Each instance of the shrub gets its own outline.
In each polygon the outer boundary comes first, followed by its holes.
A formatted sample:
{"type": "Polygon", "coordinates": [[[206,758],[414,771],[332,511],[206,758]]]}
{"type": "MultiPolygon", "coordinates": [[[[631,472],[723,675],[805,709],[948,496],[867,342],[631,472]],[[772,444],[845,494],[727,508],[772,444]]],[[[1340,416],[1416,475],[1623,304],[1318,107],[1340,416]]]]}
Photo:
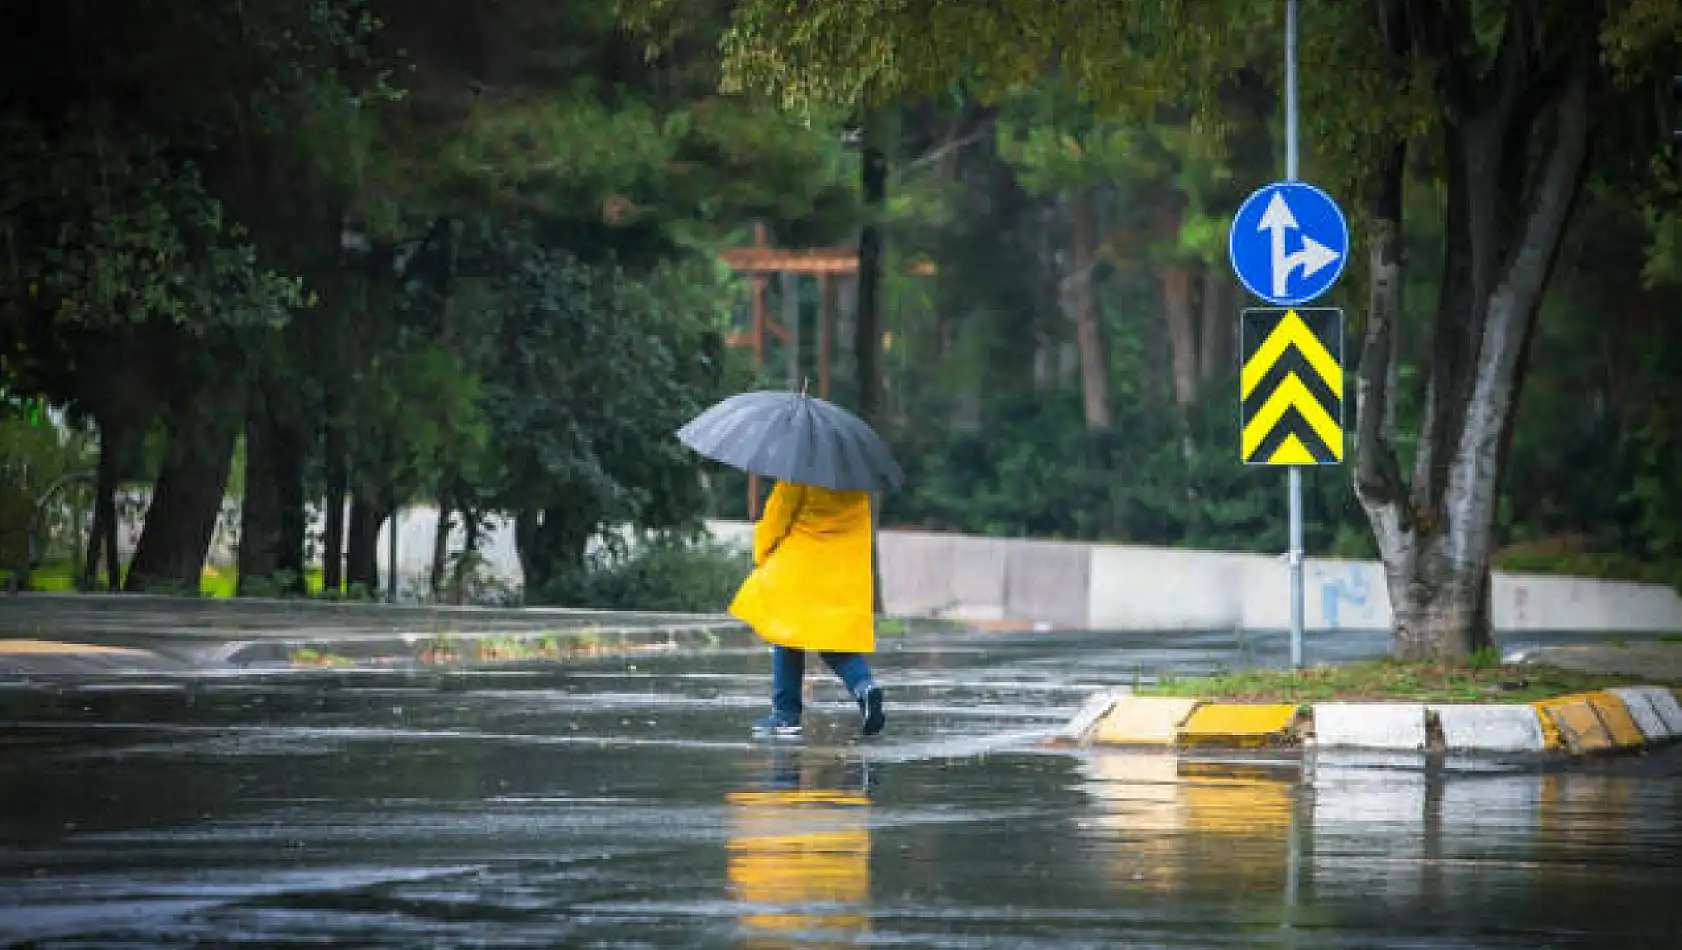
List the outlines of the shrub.
{"type": "Polygon", "coordinates": [[[585,570],[558,578],[527,599],[533,603],[608,609],[709,613],[723,612],[752,566],[751,557],[741,549],[709,539],[692,539],[662,534],[645,537],[625,551],[604,550],[588,557],[585,570]]]}

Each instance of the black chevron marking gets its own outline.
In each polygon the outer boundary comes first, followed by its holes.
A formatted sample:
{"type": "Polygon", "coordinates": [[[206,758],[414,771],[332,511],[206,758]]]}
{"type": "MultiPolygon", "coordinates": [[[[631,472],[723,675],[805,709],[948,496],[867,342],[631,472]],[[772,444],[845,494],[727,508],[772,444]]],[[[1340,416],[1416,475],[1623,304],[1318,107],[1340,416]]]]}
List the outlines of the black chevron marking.
{"type": "Polygon", "coordinates": [[[1254,417],[1290,372],[1295,373],[1308,390],[1332,418],[1342,425],[1342,401],[1319,375],[1298,348],[1293,345],[1286,348],[1279,358],[1260,380],[1248,399],[1243,401],[1243,414],[1246,421],[1254,417]]]}
{"type": "Polygon", "coordinates": [[[1258,446],[1254,454],[1243,461],[1247,464],[1264,464],[1293,433],[1318,463],[1338,462],[1337,454],[1326,445],[1314,428],[1294,406],[1287,409],[1258,446]]]}
{"type": "MultiPolygon", "coordinates": [[[[1333,308],[1295,308],[1295,312],[1319,342],[1342,364],[1342,335],[1338,333],[1340,310],[1333,308]]],[[[1266,339],[1279,325],[1288,309],[1266,310],[1245,310],[1242,324],[1241,355],[1245,361],[1258,350],[1266,339]]]]}

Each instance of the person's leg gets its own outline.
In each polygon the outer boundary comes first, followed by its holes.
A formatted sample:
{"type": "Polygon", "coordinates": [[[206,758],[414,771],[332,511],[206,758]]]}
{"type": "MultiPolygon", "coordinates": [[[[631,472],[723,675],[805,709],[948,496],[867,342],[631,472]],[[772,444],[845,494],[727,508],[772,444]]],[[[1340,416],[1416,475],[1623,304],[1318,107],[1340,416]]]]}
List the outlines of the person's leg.
{"type": "Polygon", "coordinates": [[[833,672],[842,682],[849,693],[856,696],[861,689],[873,682],[872,674],[865,656],[859,653],[824,652],[819,655],[833,672]]]}
{"type": "Polygon", "coordinates": [[[873,735],[880,732],[885,724],[885,715],[883,709],[883,691],[874,681],[870,668],[863,654],[855,653],[823,652],[821,656],[834,673],[839,677],[850,694],[855,698],[862,716],[862,730],[865,735],[873,735]]]}
{"type": "Polygon", "coordinates": [[[777,645],[772,647],[772,702],[774,718],[782,725],[799,726],[803,712],[802,691],[806,652],[777,645]]]}

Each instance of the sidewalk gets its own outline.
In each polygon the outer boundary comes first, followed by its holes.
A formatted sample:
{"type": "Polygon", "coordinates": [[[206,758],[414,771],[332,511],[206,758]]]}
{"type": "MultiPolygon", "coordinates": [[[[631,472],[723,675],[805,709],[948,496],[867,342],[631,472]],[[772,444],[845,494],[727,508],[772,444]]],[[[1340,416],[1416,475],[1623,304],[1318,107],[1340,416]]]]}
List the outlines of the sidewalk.
{"type": "Polygon", "coordinates": [[[1551,665],[1564,669],[1587,673],[1636,676],[1671,682],[1682,682],[1682,640],[1646,640],[1621,643],[1609,642],[1587,645],[1547,647],[1525,652],[1523,662],[1551,665]]]}
{"type": "Polygon", "coordinates": [[[536,608],[508,609],[410,606],[295,600],[180,598],[137,595],[67,594],[24,594],[0,598],[0,676],[47,675],[119,670],[138,671],[259,666],[472,663],[559,659],[580,655],[702,647],[746,628],[727,616],[536,608]]]}

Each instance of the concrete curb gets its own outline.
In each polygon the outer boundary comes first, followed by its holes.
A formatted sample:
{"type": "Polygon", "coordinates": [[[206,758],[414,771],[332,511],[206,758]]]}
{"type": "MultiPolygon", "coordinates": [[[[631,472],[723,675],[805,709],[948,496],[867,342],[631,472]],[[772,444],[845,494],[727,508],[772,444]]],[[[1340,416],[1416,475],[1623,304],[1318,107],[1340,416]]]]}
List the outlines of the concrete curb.
{"type": "Polygon", "coordinates": [[[741,637],[746,644],[747,626],[733,620],[725,622],[609,625],[557,629],[491,630],[464,632],[341,632],[303,629],[293,634],[214,640],[204,637],[145,636],[146,647],[121,647],[85,642],[49,641],[46,648],[27,648],[38,641],[0,638],[0,679],[123,673],[183,672],[197,669],[392,668],[438,668],[457,669],[509,665],[549,665],[623,656],[691,652],[720,648],[728,637],[741,637]]]}
{"type": "Polygon", "coordinates": [[[1079,745],[1168,750],[1193,749],[1274,749],[1307,747],[1408,753],[1519,754],[1572,757],[1635,752],[1682,739],[1682,688],[1638,686],[1571,694],[1527,704],[1456,704],[1405,702],[1274,704],[1210,701],[1191,698],[1136,696],[1117,692],[1095,695],[1060,738],[1079,745]]]}
{"type": "Polygon", "coordinates": [[[0,638],[0,681],[59,675],[87,675],[137,672],[142,673],[175,672],[186,667],[173,658],[149,650],[56,640],[44,640],[29,638],[0,638]]]}
{"type": "Polygon", "coordinates": [[[624,655],[694,651],[718,647],[724,637],[747,632],[746,626],[735,621],[718,623],[676,624],[655,627],[632,625],[546,631],[496,631],[441,634],[305,636],[229,642],[206,658],[216,664],[243,667],[270,666],[374,666],[411,665],[469,667],[515,663],[553,663],[624,655]]]}

